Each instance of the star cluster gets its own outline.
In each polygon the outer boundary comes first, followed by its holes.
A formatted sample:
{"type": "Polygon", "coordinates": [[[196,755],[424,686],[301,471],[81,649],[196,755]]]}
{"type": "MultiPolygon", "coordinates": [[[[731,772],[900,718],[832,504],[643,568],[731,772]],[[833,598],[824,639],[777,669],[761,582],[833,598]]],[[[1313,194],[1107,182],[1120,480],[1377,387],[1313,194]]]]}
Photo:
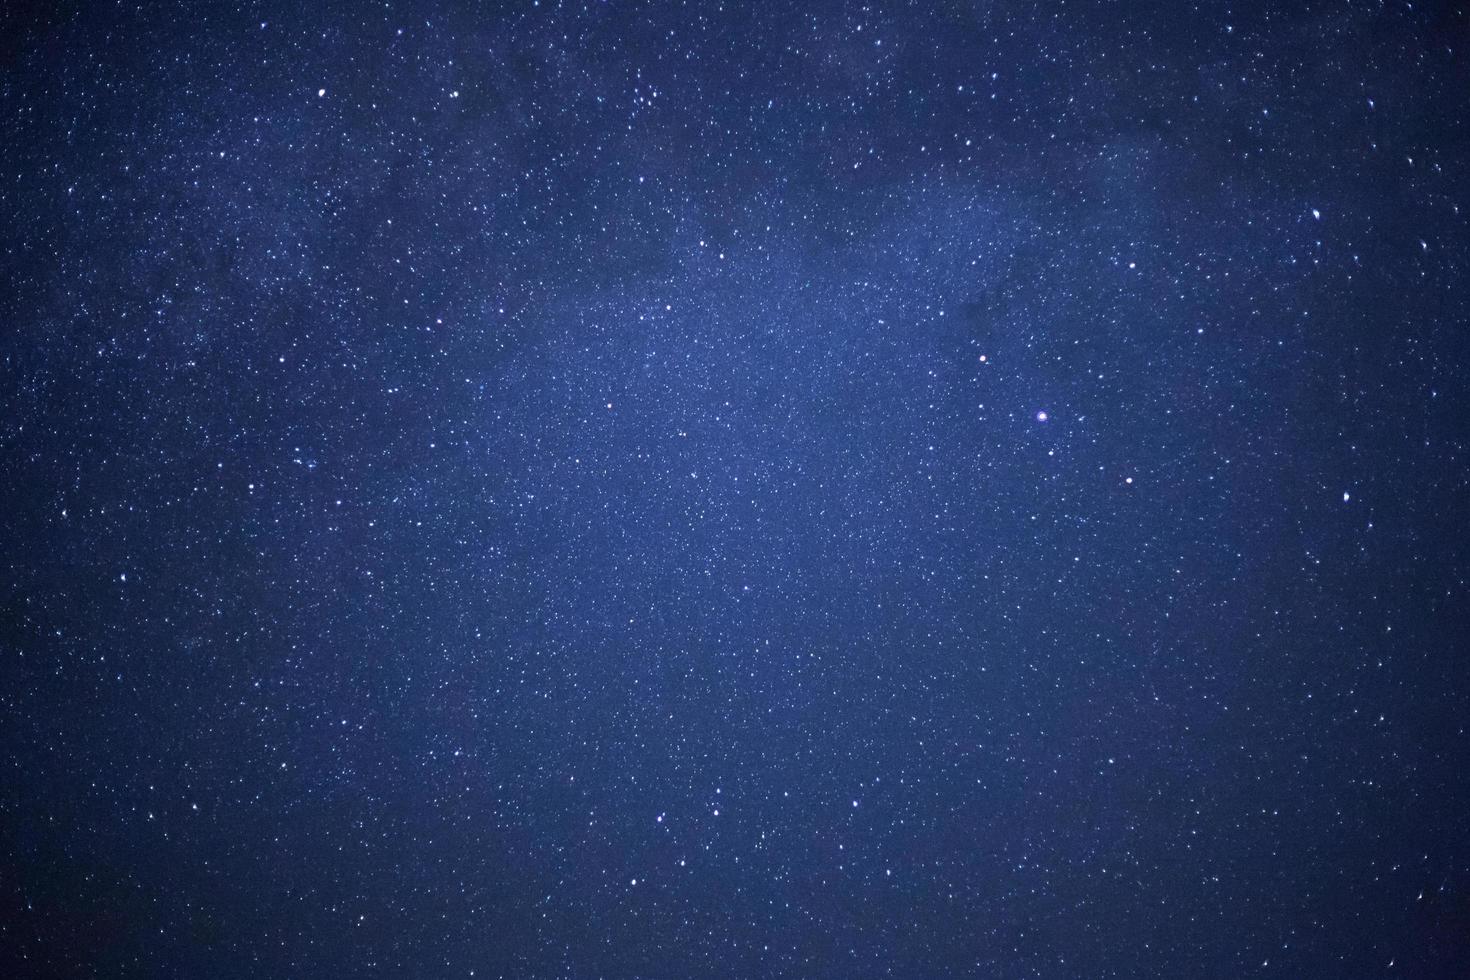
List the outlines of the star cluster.
{"type": "Polygon", "coordinates": [[[0,410],[0,971],[8,976],[799,977],[1459,976],[1470,960],[1470,553],[1467,12],[1454,4],[839,3],[144,3],[22,6],[0,13],[0,410]]]}

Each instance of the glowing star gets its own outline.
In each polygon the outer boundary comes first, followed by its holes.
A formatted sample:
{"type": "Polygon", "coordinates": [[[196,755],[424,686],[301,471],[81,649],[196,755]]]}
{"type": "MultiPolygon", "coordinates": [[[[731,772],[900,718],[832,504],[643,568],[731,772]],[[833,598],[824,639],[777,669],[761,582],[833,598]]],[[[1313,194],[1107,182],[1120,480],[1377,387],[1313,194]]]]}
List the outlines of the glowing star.
{"type": "Polygon", "coordinates": [[[1035,417],[1038,422],[1045,422],[1048,420],[1049,416],[1047,412],[1043,410],[1037,412],[1035,417]]]}

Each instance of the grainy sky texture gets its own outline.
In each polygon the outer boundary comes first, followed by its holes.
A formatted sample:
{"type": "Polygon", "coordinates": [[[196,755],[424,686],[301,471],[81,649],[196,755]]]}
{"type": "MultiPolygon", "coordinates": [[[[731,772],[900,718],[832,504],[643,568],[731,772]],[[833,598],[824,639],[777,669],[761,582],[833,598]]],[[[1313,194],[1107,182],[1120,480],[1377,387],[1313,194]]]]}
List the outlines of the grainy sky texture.
{"type": "Polygon", "coordinates": [[[506,3],[140,3],[6,4],[0,20],[0,967],[4,977],[1005,977],[1462,977],[1470,975],[1470,179],[1470,14],[1457,2],[506,3]]]}

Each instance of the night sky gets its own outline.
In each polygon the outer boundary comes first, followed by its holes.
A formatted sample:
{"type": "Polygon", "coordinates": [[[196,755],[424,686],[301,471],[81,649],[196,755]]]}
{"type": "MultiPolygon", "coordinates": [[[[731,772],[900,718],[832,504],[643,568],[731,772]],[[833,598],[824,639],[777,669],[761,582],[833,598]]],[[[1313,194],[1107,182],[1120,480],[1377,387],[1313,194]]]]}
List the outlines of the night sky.
{"type": "Polygon", "coordinates": [[[935,2],[931,3],[143,3],[7,3],[0,19],[0,969],[4,977],[1466,977],[1470,966],[1470,8],[1452,3],[935,2]]]}

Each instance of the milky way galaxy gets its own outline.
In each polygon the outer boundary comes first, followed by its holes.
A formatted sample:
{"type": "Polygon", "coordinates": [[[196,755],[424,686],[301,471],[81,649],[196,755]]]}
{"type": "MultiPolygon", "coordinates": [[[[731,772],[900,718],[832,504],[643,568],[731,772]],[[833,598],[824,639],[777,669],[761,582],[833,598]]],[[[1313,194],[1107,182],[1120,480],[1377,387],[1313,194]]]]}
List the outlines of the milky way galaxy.
{"type": "Polygon", "coordinates": [[[1461,977],[1470,975],[1470,124],[1470,8],[1449,3],[831,2],[14,3],[0,13],[0,556],[0,975],[8,977],[1037,977],[1461,977]]]}

